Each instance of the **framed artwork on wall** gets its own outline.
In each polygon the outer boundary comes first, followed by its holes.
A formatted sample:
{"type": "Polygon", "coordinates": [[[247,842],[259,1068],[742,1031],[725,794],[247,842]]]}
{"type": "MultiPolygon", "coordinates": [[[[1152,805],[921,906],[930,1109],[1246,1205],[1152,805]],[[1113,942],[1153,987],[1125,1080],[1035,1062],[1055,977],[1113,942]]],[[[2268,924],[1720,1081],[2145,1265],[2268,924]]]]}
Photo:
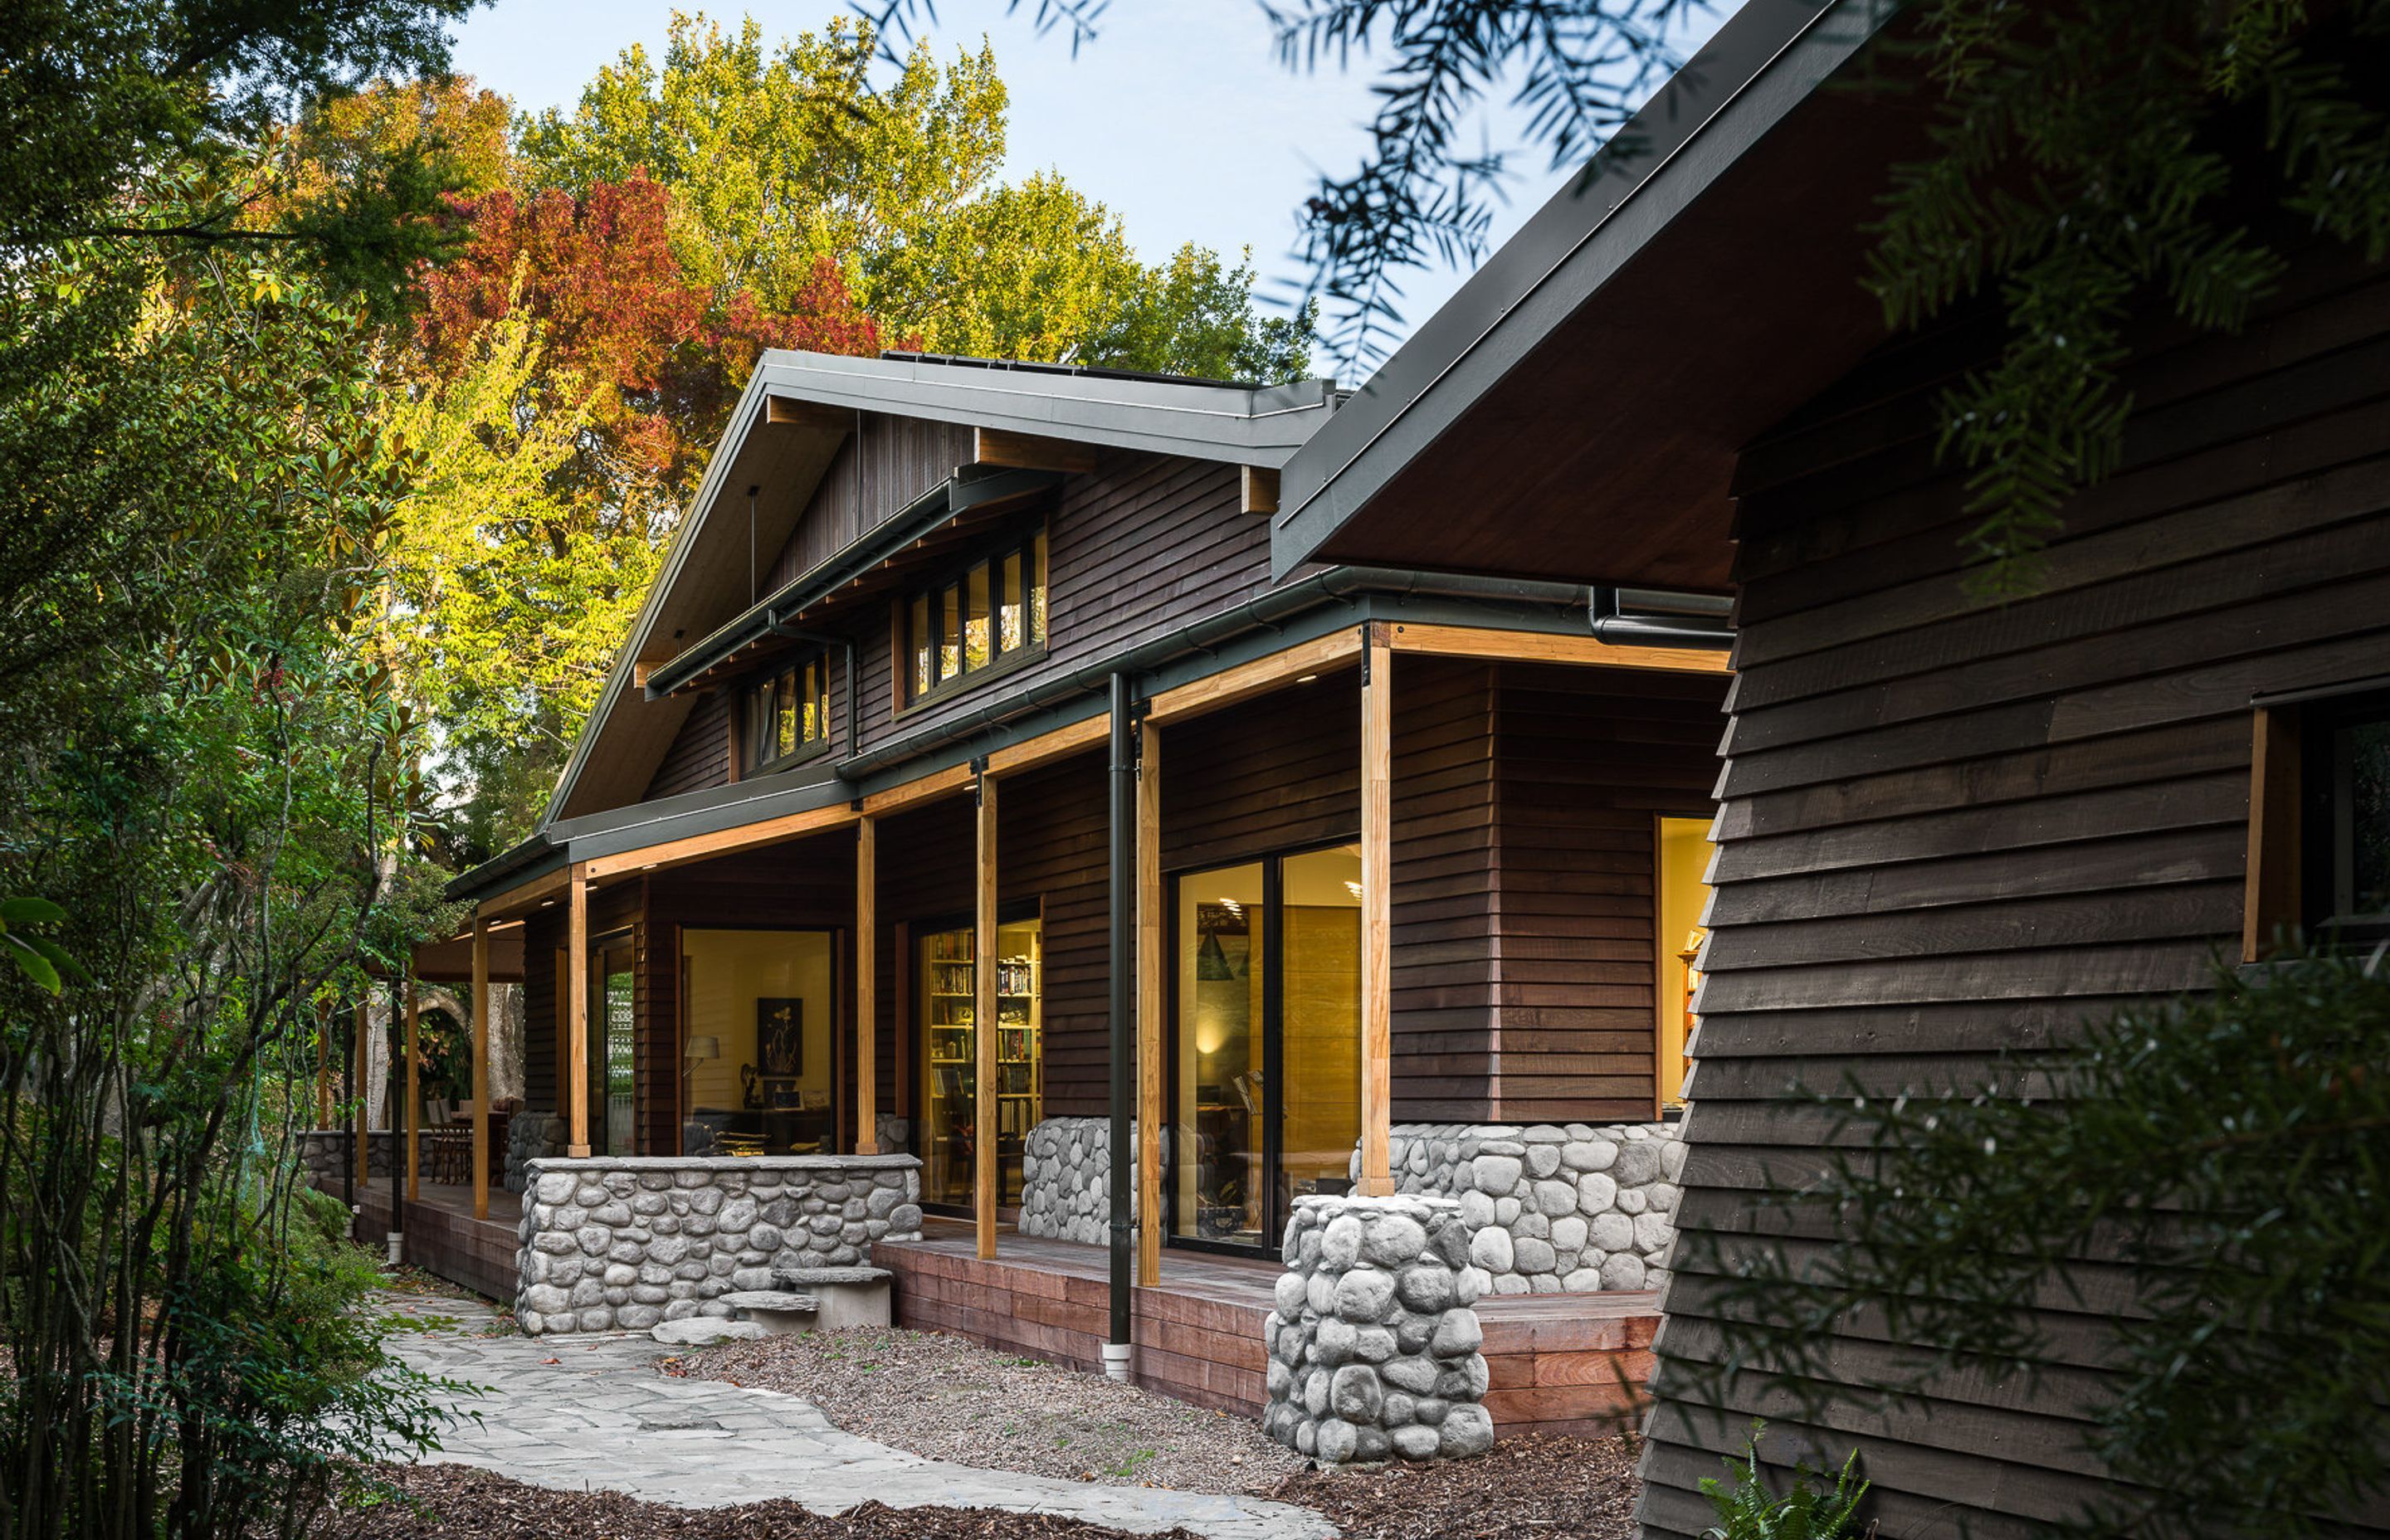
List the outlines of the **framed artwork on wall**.
{"type": "Polygon", "coordinates": [[[768,1078],[791,1077],[803,1074],[803,999],[791,997],[760,997],[757,1001],[757,1043],[764,1075],[768,1078]]]}

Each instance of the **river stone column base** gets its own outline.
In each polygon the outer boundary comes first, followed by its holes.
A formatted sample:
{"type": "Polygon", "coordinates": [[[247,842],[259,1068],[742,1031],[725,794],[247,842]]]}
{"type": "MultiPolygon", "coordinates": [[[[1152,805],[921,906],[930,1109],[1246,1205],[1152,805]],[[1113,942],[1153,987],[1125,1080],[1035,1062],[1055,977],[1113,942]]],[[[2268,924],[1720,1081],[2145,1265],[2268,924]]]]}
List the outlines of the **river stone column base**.
{"type": "Polygon", "coordinates": [[[1270,1437],[1325,1466],[1385,1460],[1465,1457],[1484,1453],[1494,1443],[1493,1422],[1482,1403],[1489,1380],[1474,1303],[1485,1289],[1485,1274],[1470,1262],[1470,1234],[1456,1200],[1413,1196],[1373,1198],[1320,1195],[1297,1198],[1282,1248],[1285,1266],[1266,1330],[1268,1363],[1264,1429],[1270,1437]]]}

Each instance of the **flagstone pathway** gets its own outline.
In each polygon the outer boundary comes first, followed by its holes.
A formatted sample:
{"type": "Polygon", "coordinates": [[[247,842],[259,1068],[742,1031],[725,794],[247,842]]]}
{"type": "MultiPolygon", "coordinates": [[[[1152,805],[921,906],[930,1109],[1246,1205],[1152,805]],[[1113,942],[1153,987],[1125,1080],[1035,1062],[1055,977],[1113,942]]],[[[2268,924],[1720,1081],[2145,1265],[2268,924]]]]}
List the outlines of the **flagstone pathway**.
{"type": "Polygon", "coordinates": [[[457,1400],[457,1416],[435,1458],[481,1467],[517,1480],[555,1488],[609,1490],[677,1507],[708,1508],[787,1497],[818,1512],[837,1512],[869,1499],[898,1508],[935,1506],[1059,1514],[1142,1534],[1181,1527],[1214,1540],[1331,1540],[1339,1532],[1316,1511],[1258,1498],[1074,1482],[925,1459],[842,1431],[803,1399],[772,1392],[660,1375],[651,1366],[663,1350],[647,1336],[482,1336],[486,1307],[445,1298],[392,1293],[381,1302],[384,1313],[421,1323],[391,1339],[397,1356],[425,1373],[485,1388],[485,1393],[457,1400]]]}

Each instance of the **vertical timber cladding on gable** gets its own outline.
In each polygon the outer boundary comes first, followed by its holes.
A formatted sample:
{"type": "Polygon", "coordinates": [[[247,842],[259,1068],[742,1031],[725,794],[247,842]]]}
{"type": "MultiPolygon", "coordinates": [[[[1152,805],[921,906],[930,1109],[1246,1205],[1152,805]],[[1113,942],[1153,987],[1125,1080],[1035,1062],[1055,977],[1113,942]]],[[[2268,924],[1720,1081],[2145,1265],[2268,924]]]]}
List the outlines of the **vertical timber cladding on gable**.
{"type": "Polygon", "coordinates": [[[970,459],[974,431],[966,425],[857,412],[857,429],[844,439],[781,551],[765,554],[760,591],[767,593],[797,578],[896,515],[970,459]]]}
{"type": "MultiPolygon", "coordinates": [[[[2128,375],[2137,404],[2118,472],[2072,503],[2036,596],[1996,608],[1968,601],[1958,574],[1963,490],[1932,456],[1934,391],[1974,355],[1946,334],[1895,345],[1743,459],[1736,692],[1680,1226],[1741,1231],[1763,1172],[1797,1183],[1818,1128],[1774,1098],[1788,1082],[1874,1089],[1970,1084],[2005,1053],[2046,1048],[2088,1016],[2200,985],[2210,951],[2238,955],[2254,693],[2326,685],[2380,674],[2390,639],[2390,281],[2347,260],[2308,255],[2276,301],[2237,336],[2191,338],[2153,327],[2128,375]]],[[[1944,1386],[1929,1418],[1860,1418],[1824,1443],[1862,1447],[1886,1533],[2011,1534],[2103,1492],[2102,1474],[2081,1451],[2080,1405],[2116,1295],[2110,1270],[2085,1264],[2080,1306],[2053,1290],[2041,1313],[2060,1371],[2023,1405],[2014,1387],[1963,1380],[1944,1386]]],[[[1817,1445],[1750,1380],[1733,1381],[1720,1414],[1672,1401],[1665,1367],[1644,1461],[1646,1533],[1691,1536],[1711,1519],[1692,1486],[1767,1409],[1780,1460],[1817,1445]]],[[[1716,1363],[1715,1286],[1680,1243],[1665,1300],[1664,1354],[1716,1363]]],[[[1885,1347],[1853,1340],[1835,1350],[1848,1373],[1881,1371],[1885,1347]]]]}
{"type": "Polygon", "coordinates": [[[1498,1118],[1512,1123],[1640,1120],[1651,1114],[1655,1094],[1654,819],[1662,815],[1710,815],[1726,684],[1719,676],[1506,663],[1497,668],[1497,731],[1500,812],[1498,1118]]]}
{"type": "MultiPolygon", "coordinates": [[[[680,937],[685,929],[852,930],[854,838],[850,829],[835,829],[806,839],[757,848],[654,874],[649,880],[648,930],[651,938],[643,969],[638,1113],[643,1153],[672,1154],[679,1151],[681,1049],[680,937]]],[[[854,1010],[851,943],[838,949],[841,1033],[854,1010]]]]}
{"type": "MultiPolygon", "coordinates": [[[[1269,520],[1242,513],[1237,467],[1169,456],[1103,451],[1093,472],[1069,476],[1048,517],[1047,657],[1026,678],[1074,671],[1217,611],[1268,584],[1269,520]]],[[[886,605],[859,621],[866,747],[974,712],[997,693],[1022,686],[1022,674],[986,690],[964,689],[948,700],[896,719],[891,715],[893,628],[886,605]]]]}

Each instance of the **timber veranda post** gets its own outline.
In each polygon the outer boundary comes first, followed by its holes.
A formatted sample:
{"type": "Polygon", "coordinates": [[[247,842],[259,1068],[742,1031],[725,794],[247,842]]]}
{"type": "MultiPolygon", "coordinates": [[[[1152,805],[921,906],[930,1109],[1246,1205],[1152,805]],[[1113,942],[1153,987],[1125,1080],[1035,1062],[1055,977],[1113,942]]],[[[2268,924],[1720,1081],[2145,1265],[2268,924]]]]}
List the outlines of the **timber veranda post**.
{"type": "Polygon", "coordinates": [[[492,1017],[488,920],[477,912],[472,922],[471,982],[471,1072],[472,1096],[471,1156],[474,1219],[486,1221],[489,1212],[489,1048],[492,1017]]]}
{"type": "Polygon", "coordinates": [[[855,1030],[856,1119],[855,1152],[864,1155],[879,1154],[876,1073],[877,976],[876,971],[876,818],[867,814],[857,820],[855,883],[855,1030]]]}
{"type": "Polygon", "coordinates": [[[568,986],[568,1043],[566,1051],[567,1157],[585,1160],[592,1154],[589,1136],[588,1035],[589,993],[587,887],[586,865],[576,863],[570,868],[568,937],[565,963],[568,986]]]}
{"type": "Polygon", "coordinates": [[[1391,1123],[1391,791],[1392,680],[1391,652],[1382,622],[1370,622],[1365,627],[1361,687],[1361,993],[1360,1175],[1355,1190],[1362,1196],[1390,1196],[1394,1192],[1389,1156],[1391,1123]]]}
{"type": "Polygon", "coordinates": [[[997,1050],[997,884],[996,878],[998,784],[982,760],[975,774],[976,824],[973,1039],[975,1046],[973,1202],[977,1255],[983,1260],[996,1257],[996,1212],[999,1193],[997,1050]]]}

